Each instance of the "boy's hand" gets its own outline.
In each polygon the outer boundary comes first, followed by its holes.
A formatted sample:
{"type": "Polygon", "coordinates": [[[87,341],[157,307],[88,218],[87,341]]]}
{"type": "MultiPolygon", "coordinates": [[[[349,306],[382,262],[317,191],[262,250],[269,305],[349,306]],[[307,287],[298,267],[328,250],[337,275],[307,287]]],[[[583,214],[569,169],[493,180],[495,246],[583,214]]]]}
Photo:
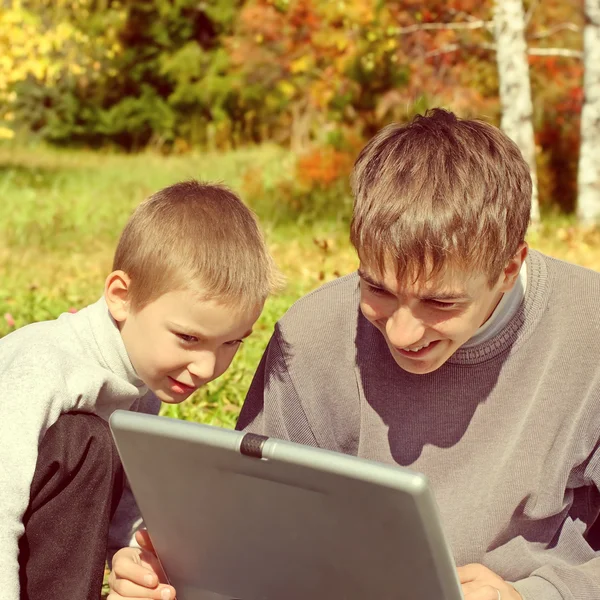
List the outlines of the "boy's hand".
{"type": "Polygon", "coordinates": [[[457,569],[460,582],[465,600],[522,600],[522,597],[513,586],[506,582],[502,578],[486,567],[480,564],[469,564],[457,569]]]}
{"type": "Polygon", "coordinates": [[[108,579],[110,592],[106,600],[138,599],[175,600],[175,589],[171,586],[161,583],[165,578],[146,530],[136,532],[136,539],[141,548],[124,548],[115,553],[113,558],[112,569],[108,579]]]}

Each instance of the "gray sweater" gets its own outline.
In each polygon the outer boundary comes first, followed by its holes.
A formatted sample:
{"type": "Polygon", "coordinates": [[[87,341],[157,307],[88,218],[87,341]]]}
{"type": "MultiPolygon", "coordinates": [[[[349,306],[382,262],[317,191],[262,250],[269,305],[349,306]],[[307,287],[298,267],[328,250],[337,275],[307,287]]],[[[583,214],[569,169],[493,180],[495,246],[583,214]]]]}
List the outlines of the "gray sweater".
{"type": "MultiPolygon", "coordinates": [[[[0,339],[0,594],[3,600],[19,600],[18,541],[23,532],[22,519],[29,502],[30,487],[36,464],[39,444],[48,428],[64,413],[75,410],[95,413],[105,419],[117,408],[157,413],[161,403],[137,376],[129,359],[116,324],[109,314],[105,301],[101,300],[75,314],[63,314],[57,320],[31,324],[0,339]]],[[[131,493],[126,491],[111,525],[109,553],[129,543],[138,514],[131,493]]]]}
{"type": "Polygon", "coordinates": [[[515,585],[525,600],[600,600],[600,555],[595,555],[583,536],[600,511],[600,274],[550,258],[532,250],[527,261],[528,282],[524,301],[501,333],[478,345],[460,349],[439,370],[425,375],[409,374],[396,365],[381,334],[359,313],[358,275],[353,274],[327,284],[296,303],[277,325],[243,407],[238,428],[412,468],[428,475],[440,508],[443,525],[458,566],[479,561],[515,585]]]}

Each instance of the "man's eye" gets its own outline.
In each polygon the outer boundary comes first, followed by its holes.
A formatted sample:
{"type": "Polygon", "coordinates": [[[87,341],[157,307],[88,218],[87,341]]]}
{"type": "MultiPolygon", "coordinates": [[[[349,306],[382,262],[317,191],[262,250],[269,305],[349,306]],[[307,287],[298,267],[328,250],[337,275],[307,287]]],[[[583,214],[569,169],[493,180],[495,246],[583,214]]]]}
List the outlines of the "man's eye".
{"type": "Polygon", "coordinates": [[[457,307],[457,303],[455,302],[449,302],[441,301],[433,299],[431,299],[427,301],[430,305],[436,308],[447,309],[452,309],[457,307]]]}
{"type": "Polygon", "coordinates": [[[198,341],[198,339],[194,336],[189,335],[181,333],[175,333],[178,338],[186,343],[194,343],[198,341]]]}

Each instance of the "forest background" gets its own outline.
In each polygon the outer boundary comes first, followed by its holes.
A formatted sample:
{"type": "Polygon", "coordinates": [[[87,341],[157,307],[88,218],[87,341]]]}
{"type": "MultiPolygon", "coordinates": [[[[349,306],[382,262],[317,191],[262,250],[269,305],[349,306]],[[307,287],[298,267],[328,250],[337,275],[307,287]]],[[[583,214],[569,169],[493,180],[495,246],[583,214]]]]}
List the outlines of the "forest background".
{"type": "MultiPolygon", "coordinates": [[[[501,124],[498,68],[492,23],[494,4],[491,0],[7,0],[0,10],[0,318],[0,337],[22,325],[82,307],[99,297],[120,229],[136,203],[160,187],[190,177],[224,181],[240,193],[260,216],[276,260],[289,279],[284,291],[269,301],[256,333],[245,345],[230,372],[181,406],[165,408],[169,415],[231,426],[274,323],[294,300],[323,282],[355,269],[356,259],[347,239],[351,201],[347,177],[359,148],[381,127],[393,121],[403,122],[433,106],[443,106],[461,115],[501,124]]],[[[578,226],[575,215],[584,69],[584,0],[529,0],[522,3],[527,44],[542,225],[529,234],[532,245],[555,256],[600,269],[598,228],[578,226]]]]}

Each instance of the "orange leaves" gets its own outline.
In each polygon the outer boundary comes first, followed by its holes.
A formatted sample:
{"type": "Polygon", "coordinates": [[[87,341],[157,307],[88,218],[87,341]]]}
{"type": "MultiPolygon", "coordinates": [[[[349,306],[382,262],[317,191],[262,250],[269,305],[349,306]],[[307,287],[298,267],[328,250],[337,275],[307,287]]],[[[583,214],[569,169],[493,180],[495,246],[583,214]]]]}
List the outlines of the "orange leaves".
{"type": "Polygon", "coordinates": [[[311,186],[318,185],[327,186],[335,181],[349,176],[352,166],[353,161],[350,155],[336,150],[330,147],[316,149],[310,153],[305,155],[298,160],[297,169],[297,174],[300,181],[305,184],[311,186]]]}
{"type": "Polygon", "coordinates": [[[248,35],[258,44],[266,43],[274,41],[280,38],[282,28],[284,21],[284,17],[270,2],[260,1],[259,2],[247,3],[240,12],[238,24],[239,32],[240,36],[248,35]]]}

